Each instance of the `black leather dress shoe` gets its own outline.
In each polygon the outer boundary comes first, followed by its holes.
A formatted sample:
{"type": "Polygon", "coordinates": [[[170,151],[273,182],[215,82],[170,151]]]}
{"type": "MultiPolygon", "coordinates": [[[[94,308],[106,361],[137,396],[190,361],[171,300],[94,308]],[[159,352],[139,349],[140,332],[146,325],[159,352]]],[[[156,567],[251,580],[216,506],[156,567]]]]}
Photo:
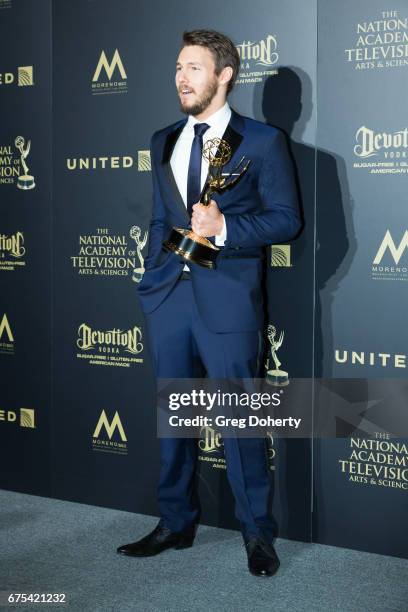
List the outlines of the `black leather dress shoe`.
{"type": "Polygon", "coordinates": [[[280,566],[280,562],[276,552],[271,544],[267,544],[263,539],[254,537],[248,540],[245,544],[248,557],[248,567],[251,574],[258,576],[271,576],[275,574],[280,566]]]}
{"type": "Polygon", "coordinates": [[[140,557],[154,556],[167,549],[173,548],[178,549],[188,548],[193,545],[195,530],[191,528],[182,532],[173,532],[159,523],[153,531],[139,541],[121,546],[117,548],[117,552],[124,555],[140,557]]]}

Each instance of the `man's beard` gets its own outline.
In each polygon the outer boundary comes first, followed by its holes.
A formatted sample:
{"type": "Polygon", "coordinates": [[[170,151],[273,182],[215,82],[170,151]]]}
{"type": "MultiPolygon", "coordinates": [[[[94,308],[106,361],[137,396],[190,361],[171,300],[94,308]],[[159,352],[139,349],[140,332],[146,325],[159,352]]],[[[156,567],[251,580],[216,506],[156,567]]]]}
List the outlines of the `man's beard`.
{"type": "Polygon", "coordinates": [[[186,114],[195,116],[200,114],[205,111],[212,101],[218,90],[218,83],[215,78],[203,93],[201,98],[199,98],[195,104],[191,106],[184,106],[180,99],[180,108],[182,112],[186,114]]]}

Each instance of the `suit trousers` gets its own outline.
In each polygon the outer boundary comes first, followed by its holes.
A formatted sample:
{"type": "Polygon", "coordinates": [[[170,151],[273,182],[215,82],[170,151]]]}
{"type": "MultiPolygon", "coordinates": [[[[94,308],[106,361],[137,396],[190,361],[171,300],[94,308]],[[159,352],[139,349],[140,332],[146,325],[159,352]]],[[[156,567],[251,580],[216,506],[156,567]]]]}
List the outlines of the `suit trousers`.
{"type": "MultiPolygon", "coordinates": [[[[197,310],[191,279],[180,279],[166,298],[155,311],[145,315],[156,378],[189,378],[202,377],[202,367],[210,378],[253,378],[258,375],[259,363],[262,353],[262,331],[231,333],[213,333],[205,326],[197,310]]],[[[271,483],[267,459],[266,439],[256,438],[236,438],[223,438],[228,480],[235,499],[235,514],[240,523],[244,539],[252,537],[262,537],[271,543],[276,534],[275,525],[269,511],[271,483]]],[[[198,521],[199,505],[194,493],[198,450],[197,438],[160,438],[160,473],[158,489],[158,502],[162,523],[173,532],[183,531],[198,521]]],[[[208,295],[212,308],[217,308],[217,295],[208,295]]]]}

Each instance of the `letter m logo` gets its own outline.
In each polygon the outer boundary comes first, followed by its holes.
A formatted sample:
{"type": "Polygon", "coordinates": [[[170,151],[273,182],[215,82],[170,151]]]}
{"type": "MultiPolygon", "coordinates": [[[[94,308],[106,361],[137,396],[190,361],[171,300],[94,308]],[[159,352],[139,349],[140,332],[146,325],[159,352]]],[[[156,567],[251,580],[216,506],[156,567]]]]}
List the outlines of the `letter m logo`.
{"type": "Polygon", "coordinates": [[[98,81],[102,69],[103,67],[105,71],[109,80],[111,80],[114,72],[115,68],[118,67],[122,79],[128,78],[124,69],[122,61],[119,54],[118,49],[116,49],[110,64],[107,59],[105,52],[103,50],[102,52],[97,66],[92,80],[93,82],[98,81]]]}
{"type": "Polygon", "coordinates": [[[7,318],[6,314],[4,312],[4,315],[0,323],[0,340],[2,337],[4,332],[6,333],[8,338],[9,342],[13,342],[14,340],[10,325],[7,318]]]}
{"type": "Polygon", "coordinates": [[[405,249],[408,248],[408,230],[406,230],[398,247],[397,248],[395,244],[389,230],[388,229],[378,251],[373,262],[375,264],[380,264],[386,250],[389,249],[396,265],[398,264],[405,249]]]}
{"type": "Polygon", "coordinates": [[[121,438],[123,442],[126,442],[127,440],[124,430],[117,411],[116,411],[111,423],[110,424],[108,420],[105,411],[103,410],[97,425],[93,434],[94,439],[98,437],[103,426],[108,434],[109,439],[112,439],[113,434],[116,428],[118,429],[121,438]]]}

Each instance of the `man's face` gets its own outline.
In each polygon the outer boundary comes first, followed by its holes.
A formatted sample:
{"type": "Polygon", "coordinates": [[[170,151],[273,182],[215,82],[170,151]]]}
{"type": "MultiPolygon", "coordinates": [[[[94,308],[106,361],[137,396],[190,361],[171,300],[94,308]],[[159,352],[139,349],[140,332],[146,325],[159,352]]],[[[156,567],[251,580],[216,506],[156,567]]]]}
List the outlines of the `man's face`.
{"type": "Polygon", "coordinates": [[[193,45],[184,47],[181,51],[177,60],[176,69],[175,81],[180,101],[181,111],[189,115],[198,115],[206,110],[218,92],[219,86],[217,76],[215,73],[215,63],[212,54],[210,50],[201,46],[193,45]]]}

